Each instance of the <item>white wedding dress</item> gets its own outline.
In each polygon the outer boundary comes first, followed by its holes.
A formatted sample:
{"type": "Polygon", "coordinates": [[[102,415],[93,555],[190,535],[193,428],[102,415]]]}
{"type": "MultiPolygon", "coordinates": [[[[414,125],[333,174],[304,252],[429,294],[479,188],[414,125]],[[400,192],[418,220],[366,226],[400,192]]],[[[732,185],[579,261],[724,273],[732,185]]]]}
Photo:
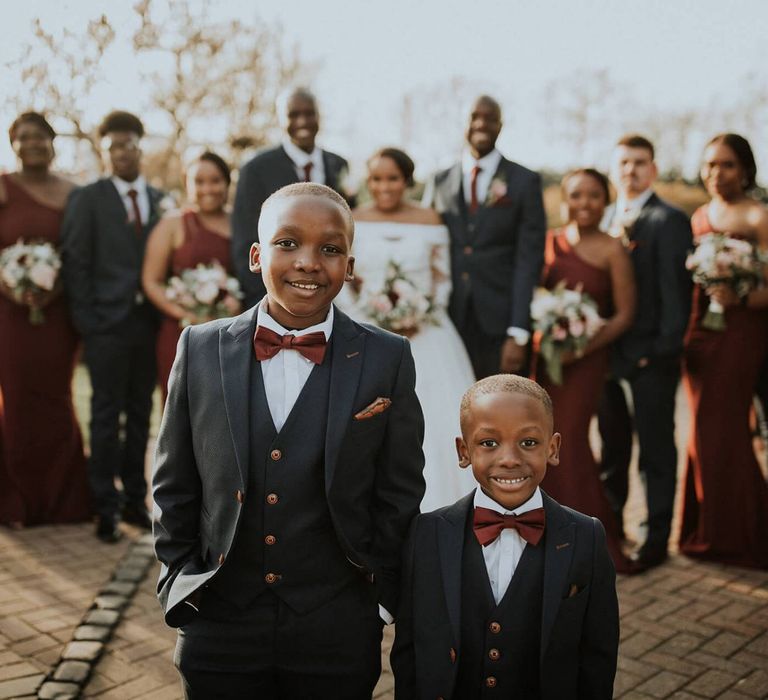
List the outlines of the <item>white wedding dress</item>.
{"type": "Polygon", "coordinates": [[[451,288],[448,232],[445,226],[380,222],[356,222],[352,253],[355,258],[355,275],[359,288],[357,295],[347,286],[337,298],[337,305],[355,320],[373,323],[364,310],[364,301],[369,293],[383,290],[390,261],[397,263],[402,273],[425,295],[433,298],[435,325],[424,325],[409,338],[416,368],[416,390],[425,416],[425,434],[424,443],[426,492],[421,504],[423,513],[452,503],[472,490],[476,484],[469,469],[459,469],[454,439],[460,435],[459,410],[462,395],[475,381],[471,364],[461,339],[447,314],[447,303],[451,288]]]}

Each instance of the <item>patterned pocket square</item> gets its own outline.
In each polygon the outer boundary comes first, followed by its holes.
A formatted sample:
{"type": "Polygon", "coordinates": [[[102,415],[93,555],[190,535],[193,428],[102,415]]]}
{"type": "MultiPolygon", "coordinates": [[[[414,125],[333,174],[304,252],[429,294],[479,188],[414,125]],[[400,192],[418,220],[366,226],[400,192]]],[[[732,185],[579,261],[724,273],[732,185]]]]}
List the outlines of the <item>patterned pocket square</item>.
{"type": "Polygon", "coordinates": [[[571,598],[578,594],[578,593],[583,589],[576,584],[574,583],[570,585],[568,594],[567,598],[571,598]]]}
{"type": "Polygon", "coordinates": [[[354,415],[354,420],[364,420],[369,419],[383,412],[389,408],[392,402],[391,399],[384,397],[378,397],[370,404],[362,410],[354,415]]]}

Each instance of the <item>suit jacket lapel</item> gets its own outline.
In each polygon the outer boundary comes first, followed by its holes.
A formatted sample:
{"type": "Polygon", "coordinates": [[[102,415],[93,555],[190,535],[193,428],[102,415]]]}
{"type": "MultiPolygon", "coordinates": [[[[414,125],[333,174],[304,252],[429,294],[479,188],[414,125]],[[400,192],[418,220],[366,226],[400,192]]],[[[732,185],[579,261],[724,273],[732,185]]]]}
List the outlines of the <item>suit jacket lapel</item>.
{"type": "Polygon", "coordinates": [[[148,221],[145,227],[146,230],[150,230],[161,216],[160,207],[160,203],[164,195],[164,193],[150,186],[147,186],[147,191],[150,205],[148,221]]]}
{"type": "Polygon", "coordinates": [[[256,321],[256,305],[239,316],[227,327],[220,329],[219,336],[219,356],[224,402],[237,462],[243,486],[247,483],[249,456],[249,401],[250,373],[253,334],[256,321]]]}
{"type": "Polygon", "coordinates": [[[464,540],[464,533],[469,510],[473,508],[474,496],[474,491],[448,508],[437,522],[438,531],[437,535],[440,564],[446,604],[454,636],[454,645],[458,648],[461,637],[461,591],[462,563],[464,540]]]}
{"type": "Polygon", "coordinates": [[[340,173],[333,165],[332,161],[329,155],[326,151],[322,151],[322,156],[325,175],[325,184],[338,192],[339,190],[339,182],[338,182],[340,173]]]}
{"type": "Polygon", "coordinates": [[[300,181],[295,165],[282,146],[280,146],[280,152],[283,156],[279,161],[279,165],[273,173],[273,182],[275,186],[275,191],[286,185],[295,183],[300,181]]]}
{"type": "Polygon", "coordinates": [[[569,572],[575,544],[575,524],[569,520],[563,508],[542,491],[546,520],[546,525],[543,592],[540,658],[542,660],[557,613],[566,583],[566,578],[569,572]]]}
{"type": "Polygon", "coordinates": [[[330,489],[340,448],[353,412],[353,404],[357,391],[364,358],[365,335],[362,330],[352,322],[350,318],[334,307],[334,321],[331,345],[332,360],[325,454],[325,478],[326,494],[330,489]]]}

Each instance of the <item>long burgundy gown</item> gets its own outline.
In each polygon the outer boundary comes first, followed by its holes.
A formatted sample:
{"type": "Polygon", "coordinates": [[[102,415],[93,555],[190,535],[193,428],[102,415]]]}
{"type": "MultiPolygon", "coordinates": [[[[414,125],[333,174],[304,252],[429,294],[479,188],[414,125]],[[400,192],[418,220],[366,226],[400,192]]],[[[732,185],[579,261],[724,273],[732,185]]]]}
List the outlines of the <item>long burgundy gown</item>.
{"type": "MultiPolygon", "coordinates": [[[[591,419],[597,412],[603,385],[609,372],[609,347],[603,347],[564,367],[562,385],[555,385],[547,374],[544,361],[537,357],[534,362],[534,379],[546,389],[553,401],[555,430],[563,435],[559,466],[549,467],[542,484],[544,490],[562,504],[599,519],[605,527],[609,549],[617,571],[624,573],[631,571],[632,565],[622,551],[618,526],[600,481],[600,472],[589,443],[589,431],[591,419]]],[[[550,290],[564,279],[568,288],[575,288],[578,284],[597,304],[601,317],[606,318],[612,314],[612,287],[609,272],[595,266],[581,258],[568,242],[562,230],[547,232],[543,285],[550,290]]]]}
{"type": "MultiPolygon", "coordinates": [[[[91,515],[82,438],[73,408],[71,387],[79,340],[71,323],[65,298],[61,295],[44,309],[45,321],[40,326],[29,323],[29,309],[0,296],[0,523],[30,525],[84,521],[91,515]]],[[[16,243],[19,238],[29,242],[46,241],[57,245],[63,211],[41,203],[6,174],[2,178],[7,197],[6,203],[0,206],[0,249],[16,243]]]]}
{"type": "MultiPolygon", "coordinates": [[[[694,288],[692,314],[685,342],[683,379],[688,395],[692,419],[685,479],[680,551],[689,556],[749,567],[768,568],[768,489],[755,455],[749,418],[759,373],[768,355],[768,309],[754,310],[738,306],[725,309],[726,329],[721,332],[704,329],[699,323],[708,306],[708,298],[698,286],[694,288]]],[[[694,213],[692,225],[695,238],[714,231],[703,206],[694,213]]]]}
{"type": "MultiPolygon", "coordinates": [[[[196,213],[190,210],[182,213],[182,225],[184,233],[184,239],[181,245],[173,251],[171,262],[171,275],[179,275],[183,270],[193,268],[200,264],[207,265],[217,260],[231,275],[230,254],[230,240],[221,234],[206,228],[196,213]]],[[[167,396],[167,385],[181,331],[178,320],[170,317],[164,317],[159,330],[157,341],[157,366],[158,382],[163,394],[164,400],[167,396]]]]}

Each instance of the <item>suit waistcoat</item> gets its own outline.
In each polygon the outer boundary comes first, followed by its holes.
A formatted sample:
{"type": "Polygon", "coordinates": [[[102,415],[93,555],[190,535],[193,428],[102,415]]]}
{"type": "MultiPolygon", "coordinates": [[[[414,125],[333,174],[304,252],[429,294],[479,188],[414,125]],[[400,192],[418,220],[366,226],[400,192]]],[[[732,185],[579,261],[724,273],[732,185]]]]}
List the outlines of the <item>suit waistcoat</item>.
{"type": "Polygon", "coordinates": [[[281,431],[276,433],[267,402],[261,368],[256,360],[252,359],[250,387],[250,454],[248,484],[239,527],[234,544],[220,572],[210,584],[218,593],[242,609],[268,589],[299,613],[309,612],[330,600],[356,576],[337,540],[325,494],[324,456],[330,383],[331,354],[329,345],[323,364],[314,367],[281,431]]]}
{"type": "Polygon", "coordinates": [[[536,700],[540,697],[539,676],[539,664],[543,584],[544,540],[536,546],[527,545],[502,600],[497,605],[494,600],[481,547],[473,533],[471,513],[466,531],[462,567],[461,634],[457,680],[453,698],[464,700],[502,697],[517,700],[536,700]]]}

